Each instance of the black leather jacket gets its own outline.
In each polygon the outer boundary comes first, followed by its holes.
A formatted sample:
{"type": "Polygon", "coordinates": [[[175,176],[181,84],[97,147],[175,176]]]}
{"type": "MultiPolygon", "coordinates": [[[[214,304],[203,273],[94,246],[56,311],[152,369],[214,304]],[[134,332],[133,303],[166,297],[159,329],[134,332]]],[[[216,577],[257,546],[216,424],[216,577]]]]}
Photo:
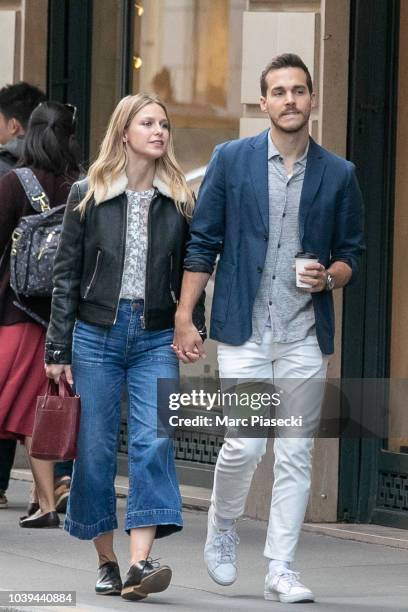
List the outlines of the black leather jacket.
{"type": "MultiPolygon", "coordinates": [[[[45,363],[71,364],[71,352],[73,328],[76,318],[91,324],[108,327],[116,322],[124,264],[127,226],[127,199],[125,191],[97,205],[93,202],[89,203],[83,219],[75,208],[87,192],[87,179],[74,183],[68,199],[60,242],[54,265],[54,285],[51,316],[46,338],[45,363]]],[[[148,212],[148,243],[145,288],[145,301],[142,324],[146,330],[159,330],[173,327],[175,310],[181,287],[185,249],[189,228],[185,217],[179,213],[170,197],[160,192],[156,189],[148,212]]],[[[203,295],[195,310],[193,319],[197,329],[205,334],[204,299],[203,295]]]]}

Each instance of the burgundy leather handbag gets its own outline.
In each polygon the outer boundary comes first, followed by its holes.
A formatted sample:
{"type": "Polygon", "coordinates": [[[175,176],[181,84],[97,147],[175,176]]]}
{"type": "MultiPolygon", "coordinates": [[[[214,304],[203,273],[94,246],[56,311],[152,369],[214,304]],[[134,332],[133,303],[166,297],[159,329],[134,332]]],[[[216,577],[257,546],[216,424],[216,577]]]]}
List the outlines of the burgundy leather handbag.
{"type": "Polygon", "coordinates": [[[49,380],[48,387],[45,395],[37,398],[36,412],[30,452],[31,456],[39,459],[61,461],[74,459],[76,455],[76,443],[79,429],[80,413],[80,397],[74,394],[70,386],[62,376],[58,386],[53,380],[49,380]]]}

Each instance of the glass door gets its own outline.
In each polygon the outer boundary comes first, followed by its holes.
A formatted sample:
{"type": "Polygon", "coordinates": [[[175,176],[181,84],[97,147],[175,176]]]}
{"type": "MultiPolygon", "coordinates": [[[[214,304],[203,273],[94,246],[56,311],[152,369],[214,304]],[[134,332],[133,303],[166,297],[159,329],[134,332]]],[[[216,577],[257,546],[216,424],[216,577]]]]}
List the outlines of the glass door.
{"type": "Polygon", "coordinates": [[[379,462],[378,487],[378,504],[382,509],[375,521],[408,528],[408,339],[408,280],[407,251],[408,229],[408,176],[406,168],[408,156],[408,117],[405,106],[408,93],[408,2],[403,0],[400,5],[400,25],[398,79],[398,90],[396,136],[395,197],[394,218],[394,233],[392,263],[392,306],[390,352],[390,387],[387,420],[387,436],[384,440],[379,462]]]}

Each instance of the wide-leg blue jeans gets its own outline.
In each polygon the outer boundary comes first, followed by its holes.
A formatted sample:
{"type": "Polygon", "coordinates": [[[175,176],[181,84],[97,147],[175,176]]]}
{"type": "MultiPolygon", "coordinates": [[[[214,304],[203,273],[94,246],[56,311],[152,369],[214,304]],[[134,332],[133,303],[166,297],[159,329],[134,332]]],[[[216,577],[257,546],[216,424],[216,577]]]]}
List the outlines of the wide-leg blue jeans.
{"type": "Polygon", "coordinates": [[[82,539],[91,539],[117,528],[116,503],[114,485],[120,416],[120,403],[123,384],[126,383],[128,394],[128,460],[129,490],[125,525],[125,529],[156,525],[156,537],[162,537],[182,529],[181,499],[178,486],[173,455],[173,444],[169,438],[157,438],[157,378],[172,378],[176,388],[179,374],[178,361],[171,348],[173,330],[149,331],[142,329],[140,319],[143,309],[143,301],[120,300],[117,322],[110,328],[91,325],[78,320],[74,328],[72,365],[75,388],[81,399],[81,415],[77,457],[74,466],[70,495],[64,527],[72,535],[82,539]]]}

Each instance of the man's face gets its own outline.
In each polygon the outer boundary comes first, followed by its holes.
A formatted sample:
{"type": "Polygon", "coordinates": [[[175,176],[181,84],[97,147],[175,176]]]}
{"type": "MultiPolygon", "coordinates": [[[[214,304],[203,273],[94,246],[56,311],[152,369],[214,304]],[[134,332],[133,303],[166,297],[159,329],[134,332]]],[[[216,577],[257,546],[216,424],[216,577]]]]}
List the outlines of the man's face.
{"type": "Polygon", "coordinates": [[[309,92],[306,81],[306,74],[302,69],[290,67],[271,71],[266,76],[267,89],[266,96],[261,96],[260,101],[261,110],[268,113],[273,126],[279,130],[286,133],[295,133],[301,131],[308,123],[311,111],[315,104],[315,94],[309,92]]]}
{"type": "Polygon", "coordinates": [[[0,110],[0,144],[3,145],[7,144],[10,140],[23,133],[23,130],[20,123],[14,118],[8,119],[0,110]]]}

